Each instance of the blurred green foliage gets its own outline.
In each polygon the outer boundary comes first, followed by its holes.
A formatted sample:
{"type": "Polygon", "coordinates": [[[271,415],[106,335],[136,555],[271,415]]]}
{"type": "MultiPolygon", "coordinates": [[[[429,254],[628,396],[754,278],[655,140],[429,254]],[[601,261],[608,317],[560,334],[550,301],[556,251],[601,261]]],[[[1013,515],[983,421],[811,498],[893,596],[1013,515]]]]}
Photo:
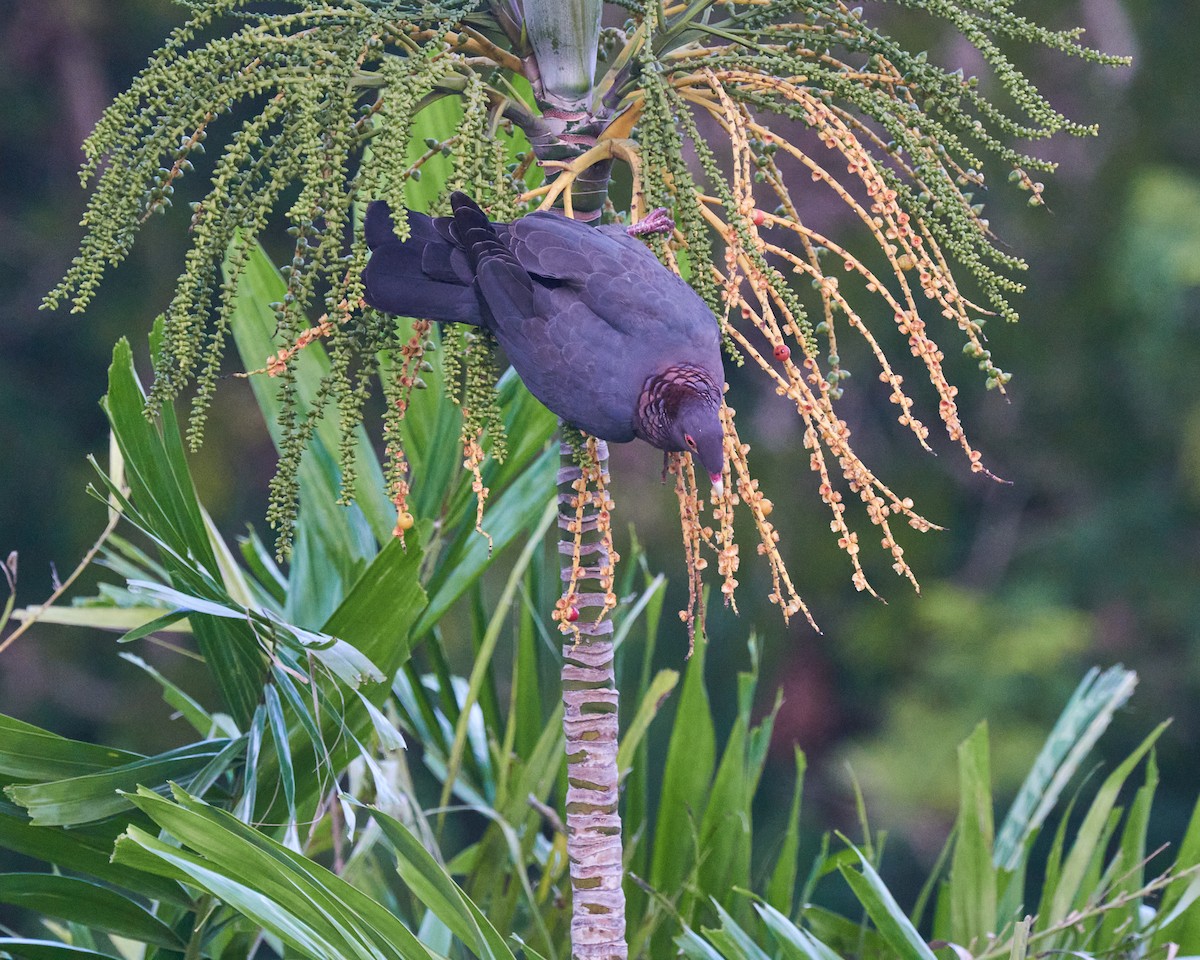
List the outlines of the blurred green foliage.
{"type": "MultiPolygon", "coordinates": [[[[992,746],[997,791],[1012,790],[1084,663],[1124,661],[1143,677],[1137,716],[1117,722],[1108,749],[1124,757],[1146,732],[1148,718],[1177,717],[1158,745],[1162,779],[1150,840],[1183,833],[1200,725],[1200,392],[1194,372],[1200,356],[1200,87],[1190,81],[1200,8],[1177,0],[1063,2],[1062,21],[1089,23],[1095,44],[1137,57],[1133,70],[1114,74],[1047,61],[1029,67],[1050,97],[1081,120],[1101,122],[1099,141],[1062,149],[1063,172],[1047,186],[1048,210],[1031,211],[1001,190],[988,200],[993,229],[1032,264],[1019,327],[991,326],[992,350],[1014,374],[1008,405],[958,367],[964,421],[1008,486],[990,485],[949,456],[929,459],[897,439],[883,393],[865,390],[854,426],[860,449],[949,529],[904,544],[925,588],[920,599],[892,588],[885,608],[854,592],[818,506],[789,492],[812,481],[796,474],[800,438],[772,413],[774,398],[734,389],[764,488],[773,499],[792,569],[825,632],[781,631],[773,613],[751,601],[765,572],[745,563],[742,620],[714,616],[708,670],[726,689],[711,689],[719,721],[734,722],[733,671],[745,665],[744,636],[750,623],[762,626],[765,698],[782,682],[785,696],[764,788],[780,821],[786,810],[794,739],[810,753],[808,818],[845,826],[854,818],[852,793],[841,762],[849,758],[871,801],[873,823],[913,838],[929,834],[933,781],[947,784],[939,824],[942,835],[955,816],[954,747],[983,716],[1005,735],[992,746]],[[912,802],[917,787],[925,802],[919,823],[912,802]]],[[[4,464],[0,472],[0,552],[21,551],[20,603],[36,603],[50,591],[50,565],[70,569],[104,523],[103,508],[82,495],[91,474],[83,456],[107,443],[98,401],[113,341],[124,332],[135,341],[166,302],[183,258],[183,213],[155,223],[127,266],[109,279],[84,319],[37,312],[36,304],[75,251],[84,196],[74,177],[80,139],[100,109],[129,79],[180,14],[168,0],[10,0],[0,39],[0,170],[0,395],[4,464]]],[[[94,651],[109,639],[46,627],[0,659],[0,698],[8,712],[82,738],[124,745],[154,682],[94,651]]],[[[193,462],[201,497],[226,531],[260,518],[274,454],[243,383],[219,389],[207,447],[193,462]]],[[[656,456],[631,448],[614,451],[618,517],[635,521],[655,571],[682,568],[670,492],[658,488],[656,456]]],[[[677,668],[686,639],[666,631],[658,660],[677,668]]],[[[163,749],[180,741],[164,723],[152,731],[163,749]]],[[[953,66],[956,48],[929,40],[937,57],[953,66]]],[[[913,843],[922,857],[937,851],[939,840],[913,843]]]]}
{"type": "Polygon", "coordinates": [[[860,618],[843,651],[847,667],[872,688],[884,708],[872,736],[851,743],[842,753],[874,806],[904,820],[944,819],[957,805],[958,789],[952,775],[955,747],[984,716],[1003,733],[992,750],[992,781],[999,793],[1016,790],[1070,684],[1074,664],[1085,658],[1093,627],[1087,615],[1031,593],[1000,599],[938,581],[915,606],[913,616],[897,626],[889,622],[890,609],[874,610],[860,618]]]}

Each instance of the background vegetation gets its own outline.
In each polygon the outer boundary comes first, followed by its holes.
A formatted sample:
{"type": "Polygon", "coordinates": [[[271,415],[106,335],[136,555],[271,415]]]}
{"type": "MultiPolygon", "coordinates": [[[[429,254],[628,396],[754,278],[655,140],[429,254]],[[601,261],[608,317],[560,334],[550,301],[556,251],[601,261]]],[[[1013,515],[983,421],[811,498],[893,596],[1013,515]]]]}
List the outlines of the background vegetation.
{"type": "MultiPolygon", "coordinates": [[[[793,741],[809,752],[807,817],[820,826],[852,826],[853,796],[843,760],[862,782],[875,825],[889,828],[910,851],[887,862],[902,890],[906,860],[917,877],[938,852],[958,804],[954,746],[985,716],[996,734],[991,767],[1002,792],[1013,793],[1051,723],[1087,663],[1123,661],[1141,674],[1144,688],[1105,747],[1122,758],[1162,715],[1177,718],[1159,743],[1162,780],[1150,840],[1180,837],[1192,800],[1189,754],[1200,733],[1196,509],[1200,491],[1200,397],[1194,385],[1200,276],[1200,199],[1195,86],[1184,83],[1200,15],[1185,5],[1090,2],[1062,5],[1061,24],[1085,22],[1096,45],[1137,57],[1134,70],[1109,73],[1052,57],[1029,67],[1053,100],[1074,117],[1102,122],[1099,142],[1049,144],[1064,166],[1047,191],[1048,212],[1005,208],[1020,201],[997,190],[988,203],[1003,238],[1032,263],[1021,328],[990,329],[994,351],[1015,375],[1007,405],[965,376],[961,406],[994,470],[1014,483],[1003,489],[974,478],[957,458],[923,458],[895,443],[882,412],[863,399],[856,431],[863,453],[937,508],[948,533],[922,537],[908,548],[926,589],[920,600],[893,589],[886,609],[853,592],[818,507],[802,500],[777,511],[792,567],[826,632],[819,638],[798,624],[788,637],[768,618],[759,715],[782,684],[785,702],[775,724],[761,814],[767,821],[787,810],[793,741]]],[[[0,394],[6,414],[0,549],[20,549],[22,602],[34,603],[50,590],[50,563],[69,570],[103,524],[103,509],[80,494],[92,475],[83,453],[103,450],[106,426],[97,406],[113,341],[167,298],[180,261],[180,223],[156,223],[128,267],[109,280],[86,321],[36,312],[37,299],[61,274],[74,248],[83,196],[74,185],[79,143],[103,106],[127,81],[179,13],[168,3],[16,0],[3,39],[0,223],[0,394]]],[[[84,739],[148,749],[147,735],[160,735],[164,749],[181,741],[161,717],[156,684],[109,655],[107,636],[44,627],[5,654],[0,680],[3,711],[84,739]]],[[[219,393],[209,442],[194,463],[202,498],[226,531],[260,517],[274,455],[242,384],[229,384],[219,393]]],[[[614,469],[627,489],[640,475],[646,494],[619,500],[619,516],[635,522],[654,571],[680,569],[671,493],[657,487],[657,458],[632,448],[614,451],[614,469]]],[[[747,666],[743,635],[760,614],[749,598],[767,592],[750,585],[740,623],[714,616],[708,661],[720,724],[734,720],[733,669],[747,666]]],[[[787,418],[756,417],[758,471],[767,490],[787,490],[799,440],[787,418]]],[[[665,629],[657,655],[663,665],[678,667],[687,638],[665,629]]],[[[946,42],[934,54],[952,66],[961,52],[946,42]]],[[[882,10],[900,32],[922,29],[882,10]]]]}

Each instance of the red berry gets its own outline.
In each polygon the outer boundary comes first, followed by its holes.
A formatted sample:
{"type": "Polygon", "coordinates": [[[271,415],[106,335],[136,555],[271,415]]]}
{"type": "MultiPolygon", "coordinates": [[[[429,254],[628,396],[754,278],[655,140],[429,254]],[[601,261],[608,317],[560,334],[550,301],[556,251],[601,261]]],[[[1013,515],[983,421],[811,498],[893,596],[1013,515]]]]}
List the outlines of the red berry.
{"type": "Polygon", "coordinates": [[[764,211],[756,208],[753,212],[752,216],[752,220],[755,226],[759,226],[763,225],[765,218],[764,211]]]}
{"type": "Polygon", "coordinates": [[[790,356],[790,348],[785,344],[781,343],[774,346],[773,354],[776,360],[781,362],[787,360],[790,356]]]}
{"type": "Polygon", "coordinates": [[[566,615],[566,620],[571,623],[576,622],[579,618],[579,612],[577,608],[573,606],[568,608],[566,615]]]}

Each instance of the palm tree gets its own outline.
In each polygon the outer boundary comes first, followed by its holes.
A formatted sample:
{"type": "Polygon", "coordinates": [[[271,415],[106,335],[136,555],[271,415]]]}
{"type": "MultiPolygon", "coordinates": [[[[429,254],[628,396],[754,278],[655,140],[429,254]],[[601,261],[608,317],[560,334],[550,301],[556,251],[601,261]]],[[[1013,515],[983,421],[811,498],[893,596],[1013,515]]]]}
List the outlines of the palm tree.
{"type": "MultiPolygon", "coordinates": [[[[1009,381],[985,347],[984,324],[993,315],[1008,319],[1022,261],[998,247],[976,193],[986,164],[1000,164],[1037,206],[1043,186],[1033,178],[1053,165],[1012,149],[1005,140],[1092,132],[1058,114],[1002,52],[1001,41],[1032,41],[1100,63],[1118,62],[1014,14],[1006,4],[915,0],[910,5],[961,32],[990,66],[984,82],[1014,106],[1008,111],[983,95],[979,78],[942,68],[894,40],[840,0],[621,2],[630,16],[622,27],[603,27],[601,0],[498,0],[427,5],[395,0],[303,0],[284,12],[243,0],[202,0],[88,140],[84,177],[97,179],[81,255],[46,303],[85,308],[106,267],[126,255],[142,222],[170,206],[176,188],[235,106],[243,118],[212,164],[209,192],[192,207],[193,244],[163,328],[149,410],[164,413],[188,381],[198,381],[189,434],[198,443],[241,291],[254,264],[254,244],[293,183],[300,191],[285,213],[296,246],[272,310],[281,344],[259,373],[278,380],[281,458],[270,507],[282,555],[291,548],[306,449],[330,408],[340,417],[341,496],[361,499],[403,541],[428,542],[437,498],[406,445],[405,418],[439,348],[461,413],[460,440],[476,503],[476,530],[486,532],[489,483],[506,451],[490,338],[396,321],[360,306],[366,246],[356,225],[364,199],[438,209],[450,188],[466,188],[499,219],[548,205],[590,222],[670,208],[677,230],[649,242],[666,265],[688,279],[717,315],[732,363],[753,360],[803,420],[805,452],[857,588],[870,591],[846,501],[859,500],[898,573],[916,585],[897,528],[931,529],[909,498],[892,490],[856,455],[837,405],[847,384],[837,338],[862,337],[906,429],[928,450],[931,437],[890,354],[899,343],[927,373],[948,438],[986,475],[981,455],[966,437],[938,341],[954,332],[996,390],[1009,381]],[[364,482],[355,430],[375,373],[385,394],[389,506],[364,482]],[[810,189],[836,198],[872,239],[861,252],[842,244],[805,201],[810,189]],[[297,366],[316,339],[327,341],[330,364],[306,397],[297,366]],[[613,182],[630,197],[626,213],[609,199],[613,182]]],[[[563,589],[554,616],[564,635],[563,690],[568,773],[567,826],[574,908],[573,953],[578,958],[626,956],[612,625],[615,571],[605,447],[591,438],[564,436],[558,480],[563,589]]],[[[734,604],[740,555],[733,524],[735,507],[748,510],[772,578],[771,599],[787,617],[808,612],[779,556],[769,501],[753,476],[731,406],[723,410],[729,468],[724,493],[705,503],[686,454],[671,457],[689,576],[688,630],[703,634],[703,572],[713,554],[725,601],[734,604]]]]}

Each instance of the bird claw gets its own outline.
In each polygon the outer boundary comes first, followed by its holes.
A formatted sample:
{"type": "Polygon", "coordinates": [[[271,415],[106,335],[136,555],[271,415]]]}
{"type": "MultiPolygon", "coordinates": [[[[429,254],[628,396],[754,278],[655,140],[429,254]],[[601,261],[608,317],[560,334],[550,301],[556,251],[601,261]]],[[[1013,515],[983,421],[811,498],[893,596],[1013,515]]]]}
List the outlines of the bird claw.
{"type": "Polygon", "coordinates": [[[652,211],[640,221],[626,228],[628,234],[634,237],[647,234],[660,233],[668,234],[673,232],[675,228],[675,223],[666,208],[659,207],[652,211]]]}

